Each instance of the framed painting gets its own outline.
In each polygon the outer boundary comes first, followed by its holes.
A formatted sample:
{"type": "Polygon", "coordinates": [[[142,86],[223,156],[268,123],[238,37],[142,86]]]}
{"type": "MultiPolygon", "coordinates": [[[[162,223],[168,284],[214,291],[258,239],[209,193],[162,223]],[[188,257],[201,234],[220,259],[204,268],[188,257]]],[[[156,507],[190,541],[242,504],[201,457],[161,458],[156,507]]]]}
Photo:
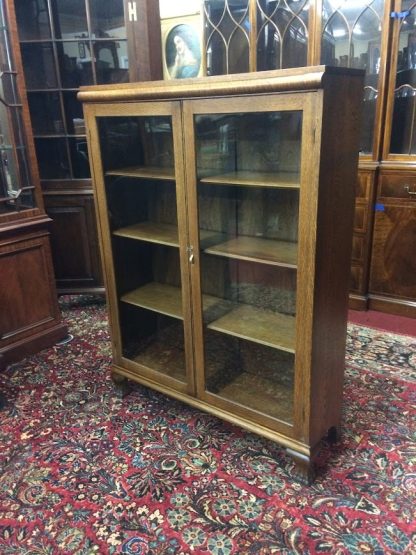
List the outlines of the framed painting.
{"type": "Polygon", "coordinates": [[[202,54],[202,22],[200,13],[195,15],[185,16],[161,20],[162,41],[163,73],[164,79],[179,79],[204,76],[202,54]]]}

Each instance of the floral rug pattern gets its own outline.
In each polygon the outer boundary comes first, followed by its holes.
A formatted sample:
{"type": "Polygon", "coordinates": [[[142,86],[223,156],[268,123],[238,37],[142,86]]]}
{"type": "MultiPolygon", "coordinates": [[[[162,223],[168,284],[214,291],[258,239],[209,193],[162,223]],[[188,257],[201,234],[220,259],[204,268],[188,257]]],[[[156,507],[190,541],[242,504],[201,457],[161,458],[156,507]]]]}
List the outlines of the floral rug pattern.
{"type": "Polygon", "coordinates": [[[315,554],[416,554],[416,384],[416,338],[392,335],[354,325],[349,326],[342,440],[334,446],[324,443],[318,459],[316,480],[312,486],[301,485],[293,479],[293,464],[280,446],[133,383],[127,396],[110,380],[110,349],[105,304],[94,297],[64,297],[60,302],[74,341],[42,352],[8,368],[0,377],[0,390],[8,401],[0,416],[0,554],[39,555],[74,554],[224,555],[315,554]]]}

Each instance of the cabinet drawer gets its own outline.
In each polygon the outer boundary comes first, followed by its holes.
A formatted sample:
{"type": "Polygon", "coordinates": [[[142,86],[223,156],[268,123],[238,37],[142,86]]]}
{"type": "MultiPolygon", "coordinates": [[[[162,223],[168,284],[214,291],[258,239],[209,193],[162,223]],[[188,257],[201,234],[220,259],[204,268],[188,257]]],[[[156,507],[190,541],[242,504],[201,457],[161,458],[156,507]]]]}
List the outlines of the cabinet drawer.
{"type": "Polygon", "coordinates": [[[380,197],[390,197],[414,200],[416,203],[416,174],[412,175],[406,174],[380,174],[380,197]],[[411,192],[415,192],[415,194],[411,194],[411,192]]]}

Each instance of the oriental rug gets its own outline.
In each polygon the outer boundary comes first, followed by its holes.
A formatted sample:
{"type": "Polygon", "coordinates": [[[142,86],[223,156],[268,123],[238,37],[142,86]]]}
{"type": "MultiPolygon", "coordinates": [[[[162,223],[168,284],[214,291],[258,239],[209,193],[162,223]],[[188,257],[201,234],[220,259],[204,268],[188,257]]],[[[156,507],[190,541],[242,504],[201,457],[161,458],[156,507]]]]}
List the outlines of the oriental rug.
{"type": "Polygon", "coordinates": [[[310,487],[293,480],[293,463],[278,445],[133,383],[127,397],[110,380],[111,356],[105,304],[98,297],[62,297],[61,307],[74,341],[46,350],[9,367],[0,377],[0,389],[8,401],[0,416],[0,554],[38,555],[75,554],[223,555],[316,554],[415,554],[416,470],[415,406],[416,338],[390,334],[354,325],[349,325],[343,428],[340,442],[332,447],[324,442],[318,458],[316,480],[310,487]]]}

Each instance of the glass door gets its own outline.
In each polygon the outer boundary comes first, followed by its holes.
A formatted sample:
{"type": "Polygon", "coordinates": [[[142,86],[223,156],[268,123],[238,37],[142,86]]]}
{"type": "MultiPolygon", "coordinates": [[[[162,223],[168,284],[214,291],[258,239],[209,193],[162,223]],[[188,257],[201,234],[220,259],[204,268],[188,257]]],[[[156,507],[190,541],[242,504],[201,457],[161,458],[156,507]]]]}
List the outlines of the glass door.
{"type": "MultiPolygon", "coordinates": [[[[265,98],[258,102],[260,109],[253,108],[256,100],[232,99],[221,102],[195,102],[185,123],[195,145],[194,158],[195,178],[188,173],[190,204],[195,203],[198,220],[195,238],[198,258],[199,285],[192,282],[194,288],[200,287],[203,348],[196,347],[196,353],[203,353],[196,363],[203,367],[203,377],[198,384],[200,396],[225,409],[231,406],[233,411],[276,426],[277,420],[292,427],[294,421],[294,395],[296,378],[298,289],[308,285],[298,280],[301,175],[301,160],[305,153],[302,138],[304,131],[302,95],[292,101],[265,98]]],[[[315,187],[311,173],[309,177],[311,192],[315,187]]]]}
{"type": "Polygon", "coordinates": [[[321,38],[321,63],[328,65],[365,69],[365,81],[363,95],[363,104],[360,151],[362,155],[376,155],[378,139],[375,135],[380,103],[379,99],[382,95],[382,86],[385,61],[382,57],[383,48],[382,44],[384,28],[386,24],[386,14],[390,16],[388,3],[381,0],[323,0],[322,5],[321,38]]]}
{"type": "MultiPolygon", "coordinates": [[[[390,87],[390,96],[388,102],[387,122],[391,121],[391,136],[386,138],[386,151],[383,158],[396,159],[408,159],[416,155],[416,132],[415,128],[416,112],[416,1],[404,0],[396,5],[401,11],[403,17],[397,19],[395,32],[396,40],[396,52],[393,51],[392,68],[390,87]]],[[[387,124],[386,128],[390,129],[387,124]]]]}
{"type": "Polygon", "coordinates": [[[6,4],[1,0],[0,5],[0,216],[31,209],[36,207],[35,187],[31,181],[27,158],[27,148],[26,135],[23,120],[23,107],[18,89],[16,65],[13,59],[13,54],[11,50],[11,37],[6,14],[6,4]]]}
{"type": "Polygon", "coordinates": [[[104,237],[110,238],[104,248],[107,268],[114,268],[113,275],[108,276],[109,294],[115,297],[114,304],[118,306],[118,313],[114,315],[113,327],[115,331],[116,357],[125,359],[122,364],[134,372],[139,369],[141,374],[180,390],[189,390],[192,379],[188,381],[184,327],[185,301],[183,291],[184,276],[181,270],[181,241],[186,235],[181,210],[183,206],[182,165],[175,162],[175,155],[178,160],[182,158],[180,136],[173,131],[179,120],[168,103],[163,106],[128,108],[118,105],[110,115],[100,114],[96,119],[96,128],[92,132],[97,134],[100,146],[101,160],[93,164],[101,178],[96,179],[101,190],[97,195],[105,208],[99,212],[108,214],[108,220],[101,223],[104,237]]]}

